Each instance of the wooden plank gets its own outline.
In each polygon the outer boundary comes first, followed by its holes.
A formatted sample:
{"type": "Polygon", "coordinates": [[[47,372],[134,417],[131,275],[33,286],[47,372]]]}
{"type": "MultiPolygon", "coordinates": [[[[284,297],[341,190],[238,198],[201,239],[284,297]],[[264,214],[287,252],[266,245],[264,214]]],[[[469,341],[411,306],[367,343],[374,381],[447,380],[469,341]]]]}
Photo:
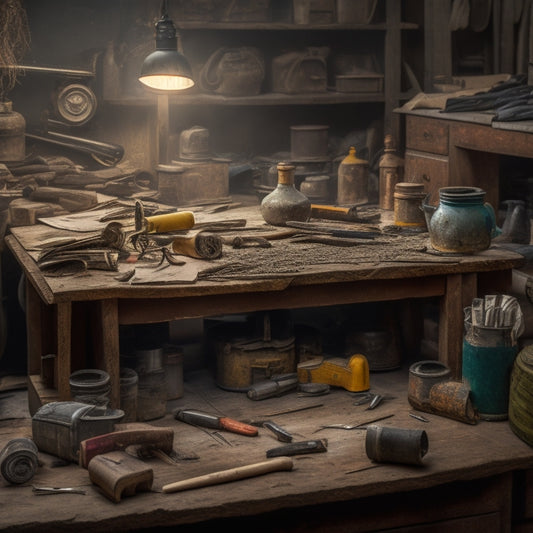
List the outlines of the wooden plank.
{"type": "Polygon", "coordinates": [[[465,301],[471,302],[475,291],[475,274],[469,275],[460,275],[456,274],[447,276],[446,289],[445,297],[441,299],[440,309],[439,332],[439,359],[450,367],[452,374],[456,379],[460,379],[462,372],[462,348],[464,325],[464,317],[463,310],[465,301]]]}
{"type": "Polygon", "coordinates": [[[57,381],[56,385],[61,401],[67,401],[71,399],[70,390],[70,384],[69,379],[71,372],[71,329],[72,325],[71,316],[72,303],[68,302],[56,304],[57,314],[57,324],[56,328],[57,342],[56,365],[57,381]]]}
{"type": "Polygon", "coordinates": [[[397,145],[400,145],[401,137],[399,117],[392,112],[400,104],[399,97],[401,93],[401,74],[402,70],[398,63],[398,58],[402,57],[401,20],[401,11],[402,7],[401,3],[394,0],[386,0],[386,26],[384,58],[385,63],[384,72],[384,78],[386,81],[384,87],[384,99],[385,103],[384,120],[384,133],[392,135],[397,145]]]}
{"type": "Polygon", "coordinates": [[[109,374],[111,382],[110,403],[111,407],[118,408],[120,404],[120,359],[118,311],[117,299],[108,299],[96,302],[96,312],[94,332],[95,354],[97,367],[105,371],[109,374]]]}
{"type": "Polygon", "coordinates": [[[188,318],[193,318],[280,308],[289,309],[370,302],[401,300],[407,298],[423,298],[443,295],[445,290],[445,279],[436,275],[426,278],[422,284],[419,279],[373,280],[345,283],[334,283],[325,285],[290,287],[280,293],[276,292],[247,293],[227,295],[214,295],[207,297],[188,297],[176,299],[121,299],[118,304],[120,324],[136,324],[149,321],[151,323],[188,318]]]}
{"type": "Polygon", "coordinates": [[[41,357],[45,353],[42,345],[44,332],[42,318],[42,301],[32,285],[26,276],[25,283],[26,328],[27,342],[27,370],[29,374],[41,373],[41,357]]]}
{"type": "Polygon", "coordinates": [[[434,0],[430,2],[424,2],[424,44],[425,56],[424,79],[424,91],[432,93],[436,75],[446,79],[450,79],[452,74],[452,58],[451,35],[449,28],[449,21],[451,9],[451,0],[434,0]]]}
{"type": "Polygon", "coordinates": [[[514,17],[513,0],[501,0],[501,13],[500,18],[501,22],[500,51],[500,63],[498,66],[498,72],[509,73],[515,73],[515,45],[514,22],[514,17]]]}

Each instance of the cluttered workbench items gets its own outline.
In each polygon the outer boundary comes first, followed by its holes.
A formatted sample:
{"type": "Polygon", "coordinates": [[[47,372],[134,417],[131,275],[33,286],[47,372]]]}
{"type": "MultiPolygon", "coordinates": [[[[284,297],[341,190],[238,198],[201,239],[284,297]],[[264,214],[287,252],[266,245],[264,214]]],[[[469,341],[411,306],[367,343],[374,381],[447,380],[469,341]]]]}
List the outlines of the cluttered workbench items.
{"type": "MultiPolygon", "coordinates": [[[[517,438],[506,423],[479,422],[473,425],[433,413],[418,411],[407,402],[407,376],[403,370],[372,373],[370,395],[386,397],[374,410],[368,410],[369,403],[360,403],[360,395],[339,387],[330,387],[330,393],[318,397],[300,396],[297,390],[259,401],[251,401],[245,393],[237,393],[218,388],[207,371],[194,372],[186,376],[184,396],[170,404],[165,417],[151,423],[130,423],[114,422],[111,430],[98,426],[98,435],[86,436],[78,445],[78,457],[65,459],[43,449],[43,435],[59,431],[71,443],[82,437],[76,425],[87,423],[76,416],[59,419],[48,408],[12,429],[36,444],[38,460],[29,480],[16,485],[15,497],[12,484],[4,479],[0,494],[8,493],[12,504],[3,514],[3,525],[30,529],[31,522],[38,523],[41,528],[75,524],[83,530],[93,528],[96,508],[100,527],[107,527],[112,523],[121,531],[132,530],[131,515],[135,515],[135,527],[166,526],[209,521],[218,518],[221,506],[227,509],[226,518],[239,516],[244,505],[252,515],[279,511],[280,500],[290,513],[303,513],[308,505],[323,505],[325,497],[331,502],[383,497],[392,491],[431,490],[436,485],[452,483],[464,471],[469,475],[462,483],[479,478],[487,483],[487,470],[501,474],[508,468],[526,468],[533,463],[531,447],[517,438]],[[215,417],[227,417],[257,429],[257,435],[250,436],[224,429],[182,422],[175,415],[190,409],[215,417]],[[292,442],[280,440],[277,433],[267,427],[268,420],[292,435],[292,442]],[[43,513],[43,506],[53,506],[54,514],[43,513]],[[479,451],[475,454],[469,453],[472,446],[479,451]]],[[[5,433],[0,442],[1,450],[14,435],[2,421],[5,433]]]]}

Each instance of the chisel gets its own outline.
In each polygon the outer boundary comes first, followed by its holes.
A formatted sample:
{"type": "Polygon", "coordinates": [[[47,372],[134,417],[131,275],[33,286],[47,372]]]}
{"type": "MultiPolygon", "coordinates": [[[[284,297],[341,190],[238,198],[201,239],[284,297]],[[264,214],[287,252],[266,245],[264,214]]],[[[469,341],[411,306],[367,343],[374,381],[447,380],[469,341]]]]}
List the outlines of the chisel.
{"type": "Polygon", "coordinates": [[[178,410],[175,415],[176,419],[192,425],[215,429],[223,429],[231,432],[248,436],[256,436],[259,430],[255,427],[227,417],[223,417],[196,410],[187,409],[185,410],[178,410]]]}

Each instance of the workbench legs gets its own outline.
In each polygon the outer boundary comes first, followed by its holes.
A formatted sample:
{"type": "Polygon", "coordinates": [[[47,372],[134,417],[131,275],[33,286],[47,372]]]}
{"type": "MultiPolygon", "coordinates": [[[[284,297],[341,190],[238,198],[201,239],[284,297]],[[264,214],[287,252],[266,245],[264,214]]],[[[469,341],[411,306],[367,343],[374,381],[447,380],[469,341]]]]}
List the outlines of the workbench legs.
{"type": "MultiPolygon", "coordinates": [[[[65,401],[70,400],[69,378],[72,370],[87,368],[88,361],[97,368],[109,373],[111,381],[110,406],[117,409],[120,404],[120,370],[119,307],[117,298],[73,303],[63,302],[52,305],[45,305],[31,284],[27,282],[26,307],[27,311],[29,395],[30,410],[32,414],[44,403],[58,400],[65,401]],[[83,351],[90,340],[91,357],[83,351]],[[84,324],[87,319],[89,328],[84,324]]],[[[343,292],[331,301],[344,298],[343,303],[370,301],[404,300],[409,295],[416,298],[439,296],[440,306],[439,333],[439,359],[450,367],[453,377],[461,380],[462,370],[462,348],[464,333],[464,311],[478,295],[490,294],[507,291],[512,279],[512,269],[503,271],[470,273],[457,273],[434,277],[416,278],[416,283],[411,283],[413,293],[406,292],[406,281],[402,280],[396,287],[396,292],[386,284],[373,284],[374,291],[343,292]]],[[[160,320],[176,320],[175,306],[170,299],[166,306],[159,300],[160,320]]],[[[147,299],[144,303],[128,300],[128,304],[137,316],[139,308],[145,310],[153,300],[147,299]]],[[[264,297],[269,304],[271,295],[267,292],[264,297]]],[[[298,307],[302,300],[298,299],[291,307],[298,307]]],[[[254,306],[261,309],[261,302],[256,301],[254,306]]],[[[199,308],[196,316],[204,316],[199,308]]],[[[124,320],[124,308],[120,314],[124,320]]]]}
{"type": "MultiPolygon", "coordinates": [[[[52,305],[45,305],[31,284],[26,280],[27,361],[28,373],[28,395],[29,409],[32,416],[41,405],[50,401],[71,401],[69,377],[72,371],[73,348],[73,332],[77,329],[71,302],[62,302],[52,305]]],[[[110,299],[88,303],[91,327],[89,331],[92,343],[94,366],[107,372],[111,380],[110,406],[118,409],[120,400],[119,332],[117,299],[110,299]]]]}
{"type": "Polygon", "coordinates": [[[456,379],[460,379],[462,374],[462,348],[464,332],[464,308],[470,306],[473,300],[477,295],[477,274],[473,273],[466,274],[450,274],[446,276],[446,290],[444,296],[440,298],[439,339],[439,360],[449,366],[452,374],[456,379]]]}

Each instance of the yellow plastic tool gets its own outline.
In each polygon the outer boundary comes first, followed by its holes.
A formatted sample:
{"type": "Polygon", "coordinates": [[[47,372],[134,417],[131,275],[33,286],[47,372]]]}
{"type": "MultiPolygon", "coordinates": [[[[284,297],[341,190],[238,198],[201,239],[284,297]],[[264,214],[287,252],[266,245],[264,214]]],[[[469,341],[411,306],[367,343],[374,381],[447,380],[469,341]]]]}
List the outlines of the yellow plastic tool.
{"type": "Polygon", "coordinates": [[[348,358],[336,357],[326,359],[322,357],[312,359],[304,362],[297,365],[297,374],[299,383],[324,383],[333,386],[341,387],[352,392],[359,392],[369,390],[370,386],[368,358],[361,354],[355,354],[348,358]]]}
{"type": "Polygon", "coordinates": [[[173,231],[185,230],[193,228],[195,221],[194,214],[189,211],[180,211],[182,212],[171,213],[146,217],[145,219],[147,233],[163,233],[173,231]]]}
{"type": "Polygon", "coordinates": [[[145,217],[142,203],[137,200],[135,207],[135,225],[136,231],[143,231],[146,233],[162,233],[174,231],[188,230],[194,227],[195,221],[194,213],[190,211],[182,211],[145,217]]]}

